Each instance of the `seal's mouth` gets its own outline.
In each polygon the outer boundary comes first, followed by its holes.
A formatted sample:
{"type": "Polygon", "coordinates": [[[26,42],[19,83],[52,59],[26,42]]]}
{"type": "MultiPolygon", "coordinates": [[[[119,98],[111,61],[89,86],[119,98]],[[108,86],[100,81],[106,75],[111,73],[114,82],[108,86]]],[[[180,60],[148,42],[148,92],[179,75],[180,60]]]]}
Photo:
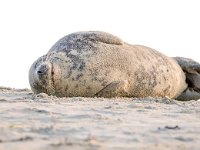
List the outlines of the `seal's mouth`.
{"type": "Polygon", "coordinates": [[[36,73],[37,77],[37,86],[36,88],[40,89],[39,91],[46,93],[51,95],[55,93],[55,69],[52,62],[47,62],[49,63],[44,63],[39,66],[38,67],[35,73],[36,73]]]}
{"type": "Polygon", "coordinates": [[[51,83],[53,88],[55,89],[55,69],[53,63],[51,63],[51,83]]]}

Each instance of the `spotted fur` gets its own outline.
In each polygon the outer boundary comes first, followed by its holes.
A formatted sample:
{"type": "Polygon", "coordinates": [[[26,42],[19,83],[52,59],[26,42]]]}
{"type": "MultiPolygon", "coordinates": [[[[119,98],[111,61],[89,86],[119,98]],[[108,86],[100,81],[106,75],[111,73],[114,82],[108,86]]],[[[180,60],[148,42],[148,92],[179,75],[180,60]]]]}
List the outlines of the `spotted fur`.
{"type": "Polygon", "coordinates": [[[156,97],[163,97],[167,96],[171,98],[175,98],[181,94],[186,89],[187,85],[185,81],[185,75],[177,62],[155,50],[141,45],[131,45],[122,41],[122,40],[117,37],[107,33],[94,31],[95,32],[79,32],[67,35],[54,44],[47,54],[41,57],[34,62],[29,72],[29,79],[32,90],[36,93],[44,92],[51,95],[55,95],[60,97],[67,96],[77,96],[92,97],[98,95],[105,97],[104,92],[111,93],[107,95],[113,96],[136,97],[145,97],[149,96],[156,97]],[[40,70],[42,65],[48,66],[49,70],[38,77],[37,71],[40,70]],[[125,86],[123,87],[119,87],[115,88],[115,86],[125,86]],[[101,90],[105,88],[108,90],[101,90]],[[97,92],[101,91],[101,93],[97,92]],[[125,91],[118,91],[123,90],[125,91]]]}

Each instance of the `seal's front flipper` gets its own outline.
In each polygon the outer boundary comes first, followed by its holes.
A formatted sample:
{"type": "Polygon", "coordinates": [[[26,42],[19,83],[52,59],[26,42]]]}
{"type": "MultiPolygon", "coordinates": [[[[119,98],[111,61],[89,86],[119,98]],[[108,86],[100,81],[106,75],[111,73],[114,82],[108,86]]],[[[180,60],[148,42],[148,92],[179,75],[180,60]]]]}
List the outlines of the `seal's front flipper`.
{"type": "Polygon", "coordinates": [[[122,97],[126,96],[126,98],[129,94],[128,89],[128,81],[115,81],[111,83],[97,93],[96,92],[95,96],[100,97],[105,97],[109,98],[114,97],[122,97]]]}
{"type": "Polygon", "coordinates": [[[188,89],[181,94],[177,99],[181,99],[185,100],[185,99],[189,100],[194,99],[200,99],[200,64],[197,62],[191,59],[187,58],[179,57],[175,57],[175,59],[181,67],[184,72],[186,76],[186,81],[188,85],[188,89]]]}
{"type": "Polygon", "coordinates": [[[200,99],[200,91],[198,92],[192,89],[193,88],[189,88],[185,90],[181,95],[176,98],[178,100],[186,101],[191,100],[196,100],[200,99]]]}
{"type": "MultiPolygon", "coordinates": [[[[108,44],[122,45],[123,43],[123,41],[119,38],[118,37],[108,33],[100,31],[91,31],[87,32],[80,32],[78,33],[80,37],[81,36],[82,36],[81,39],[85,39],[87,40],[100,42],[108,44]]],[[[77,33],[73,33],[76,34],[77,34],[77,33]]]]}

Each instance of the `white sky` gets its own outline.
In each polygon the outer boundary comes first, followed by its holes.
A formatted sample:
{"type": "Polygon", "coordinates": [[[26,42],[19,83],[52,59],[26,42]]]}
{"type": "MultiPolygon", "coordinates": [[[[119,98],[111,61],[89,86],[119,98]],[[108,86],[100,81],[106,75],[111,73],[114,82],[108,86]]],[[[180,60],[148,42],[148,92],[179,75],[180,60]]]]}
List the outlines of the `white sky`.
{"type": "Polygon", "coordinates": [[[190,57],[200,62],[199,52],[200,50],[200,1],[196,0],[0,0],[0,82],[0,86],[8,86],[18,88],[24,88],[29,87],[28,78],[28,70],[32,63],[39,57],[46,53],[55,42],[62,37],[70,33],[85,30],[99,30],[111,33],[132,44],[142,44],[158,50],[169,56],[181,56],[190,57]]]}

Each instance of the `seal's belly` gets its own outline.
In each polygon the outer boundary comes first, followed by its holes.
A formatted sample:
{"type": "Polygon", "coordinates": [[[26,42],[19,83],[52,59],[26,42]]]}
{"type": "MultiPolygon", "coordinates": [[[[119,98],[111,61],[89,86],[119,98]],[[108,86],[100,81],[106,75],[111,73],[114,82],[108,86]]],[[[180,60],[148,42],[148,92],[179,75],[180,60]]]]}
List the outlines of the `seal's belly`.
{"type": "Polygon", "coordinates": [[[60,95],[71,96],[82,96],[91,97],[111,83],[117,81],[128,81],[129,87],[128,95],[124,95],[122,96],[141,97],[151,96],[154,97],[160,97],[167,96],[173,98],[179,95],[186,87],[185,76],[182,70],[177,63],[167,56],[163,55],[158,52],[147,47],[139,46],[130,47],[130,46],[125,47],[123,53],[120,46],[116,47],[105,47],[105,46],[95,54],[87,58],[84,63],[86,67],[82,70],[73,70],[67,78],[63,77],[63,81],[59,84],[60,88],[58,91],[61,92],[60,95]]]}

